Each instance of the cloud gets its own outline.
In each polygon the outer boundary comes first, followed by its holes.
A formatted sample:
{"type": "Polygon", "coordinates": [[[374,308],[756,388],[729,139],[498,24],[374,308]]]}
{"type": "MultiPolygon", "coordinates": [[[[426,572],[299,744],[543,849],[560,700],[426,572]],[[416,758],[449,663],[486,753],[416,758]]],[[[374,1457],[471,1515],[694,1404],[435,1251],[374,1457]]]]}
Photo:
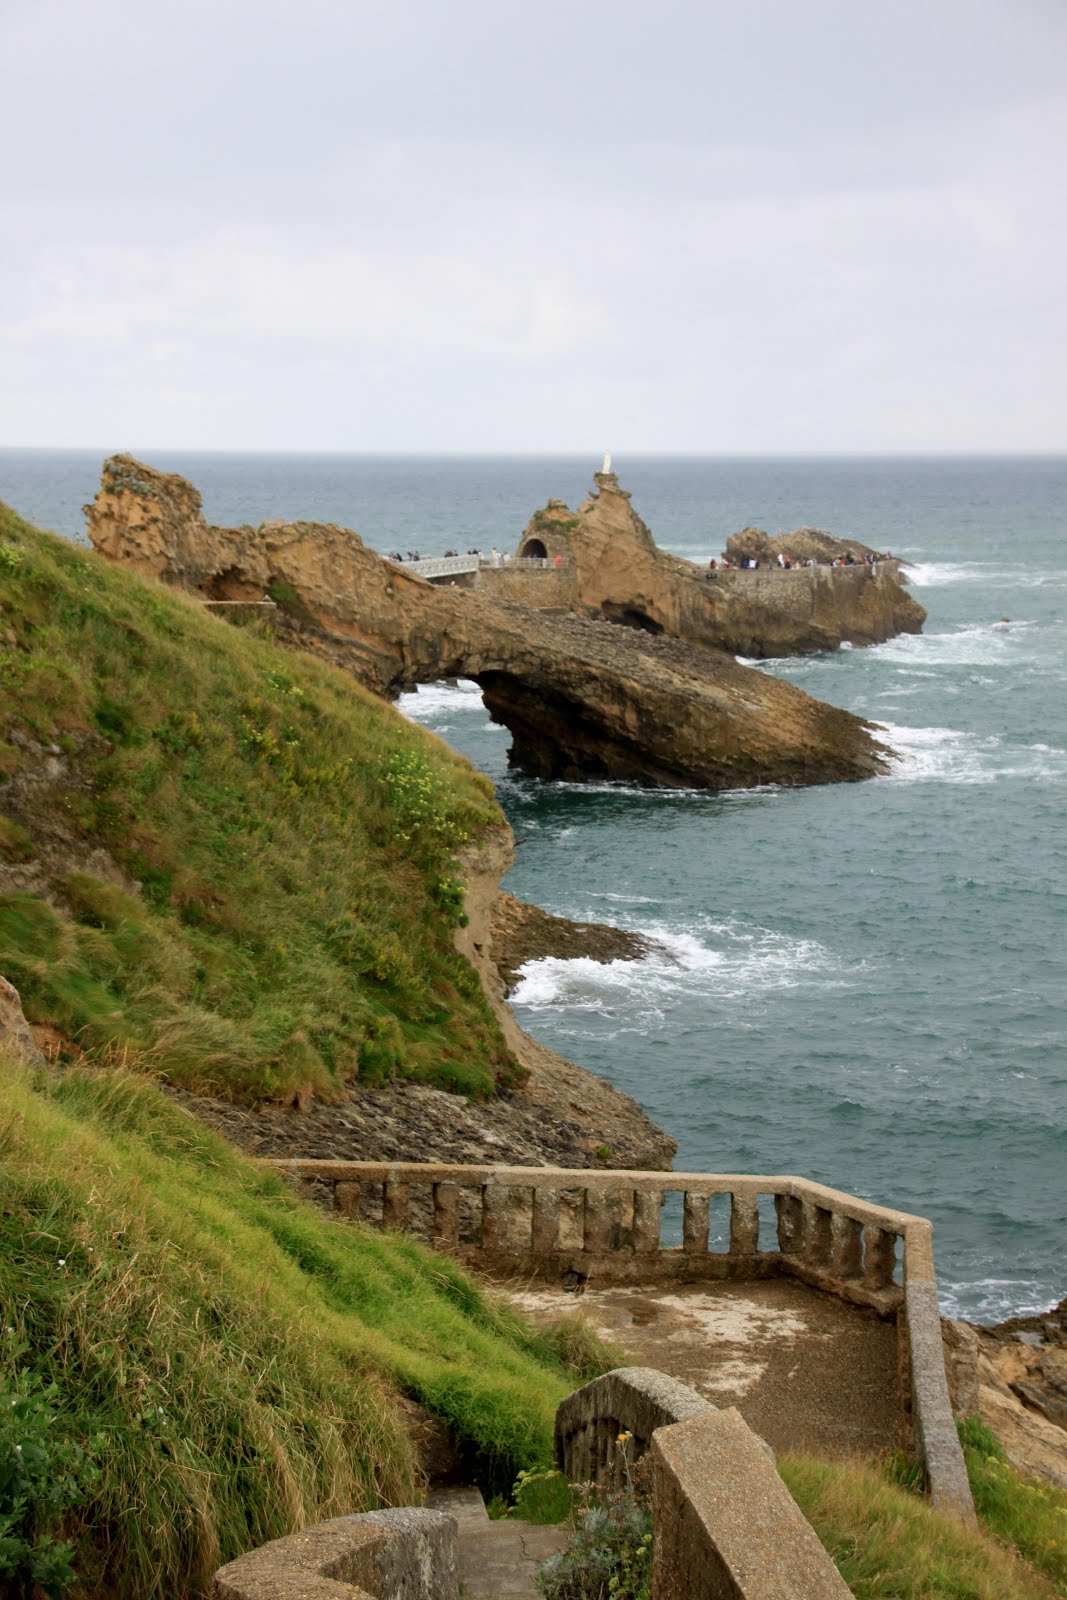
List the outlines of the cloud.
{"type": "Polygon", "coordinates": [[[741,10],[711,3],[543,5],[535,14],[464,0],[454,5],[244,4],[45,3],[7,8],[1,41],[23,64],[0,109],[0,139],[15,153],[1,217],[7,247],[0,262],[0,422],[10,440],[77,443],[107,435],[188,444],[347,447],[356,392],[364,448],[569,448],[610,437],[637,449],[1052,447],[1063,442],[1064,226],[1055,198],[1067,110],[1059,69],[1067,19],[1044,0],[908,0],[878,14],[831,0],[758,0],[741,10]]]}

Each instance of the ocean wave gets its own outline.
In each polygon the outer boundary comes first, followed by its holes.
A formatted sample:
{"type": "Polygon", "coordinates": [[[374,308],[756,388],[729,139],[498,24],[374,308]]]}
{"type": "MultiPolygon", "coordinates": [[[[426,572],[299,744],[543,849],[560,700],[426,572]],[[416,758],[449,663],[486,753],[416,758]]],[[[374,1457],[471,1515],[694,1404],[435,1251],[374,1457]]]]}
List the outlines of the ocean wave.
{"type": "Polygon", "coordinates": [[[857,963],[847,967],[839,956],[813,940],[788,936],[763,928],[709,922],[701,932],[690,932],[652,920],[630,925],[659,947],[639,960],[600,963],[588,958],[544,958],[523,964],[510,1003],[518,1009],[566,1008],[581,1012],[596,1012],[645,1030],[663,1019],[671,1003],[686,997],[724,1004],[745,1000],[757,1007],[761,994],[813,984],[823,989],[850,986],[859,970],[857,963]]]}
{"type": "Polygon", "coordinates": [[[908,583],[917,587],[933,587],[955,583],[987,579],[990,575],[989,567],[968,563],[919,562],[910,563],[904,574],[908,583]]]}
{"type": "Polygon", "coordinates": [[[953,1318],[960,1318],[986,1325],[998,1323],[1012,1317],[1041,1315],[1057,1300],[1057,1292],[1053,1285],[1039,1280],[988,1277],[969,1281],[951,1282],[939,1277],[939,1297],[942,1313],[953,1318]]]}
{"type": "Polygon", "coordinates": [[[1009,659],[1014,666],[1028,657],[1020,654],[1019,646],[1037,625],[1026,619],[1003,619],[998,621],[966,625],[946,633],[904,634],[870,648],[870,658],[912,669],[922,666],[939,668],[965,666],[1003,667],[1009,659]]]}
{"type": "Polygon", "coordinates": [[[1067,776],[1067,751],[1042,743],[1007,748],[997,736],[982,737],[965,731],[943,727],[910,727],[884,722],[883,741],[891,747],[892,769],[882,781],[907,782],[943,781],[958,784],[986,784],[1009,778],[1022,778],[1033,782],[1060,781],[1067,776]]]}
{"type": "Polygon", "coordinates": [[[395,703],[397,708],[412,721],[425,722],[445,714],[475,712],[486,715],[480,686],[472,680],[459,679],[455,683],[437,682],[421,685],[416,690],[399,695],[395,703]]]}

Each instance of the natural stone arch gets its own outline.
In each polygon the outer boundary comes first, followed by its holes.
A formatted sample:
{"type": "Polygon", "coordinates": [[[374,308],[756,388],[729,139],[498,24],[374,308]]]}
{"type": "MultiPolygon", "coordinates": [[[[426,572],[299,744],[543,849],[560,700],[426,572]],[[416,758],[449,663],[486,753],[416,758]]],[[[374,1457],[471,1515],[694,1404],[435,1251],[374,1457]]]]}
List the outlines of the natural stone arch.
{"type": "Polygon", "coordinates": [[[537,538],[531,538],[526,540],[520,550],[520,558],[547,559],[548,553],[547,548],[543,541],[537,538]]]}

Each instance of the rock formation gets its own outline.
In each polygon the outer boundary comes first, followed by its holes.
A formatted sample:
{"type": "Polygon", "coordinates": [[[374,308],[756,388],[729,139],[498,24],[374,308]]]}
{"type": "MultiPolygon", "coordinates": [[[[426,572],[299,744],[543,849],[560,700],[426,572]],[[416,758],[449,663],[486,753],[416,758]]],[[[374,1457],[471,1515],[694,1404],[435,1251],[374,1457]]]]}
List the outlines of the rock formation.
{"type": "Polygon", "coordinates": [[[710,579],[707,569],[659,549],[614,474],[595,474],[596,490],[575,513],[555,499],[532,518],[518,545],[518,554],[546,558],[551,566],[558,555],[569,582],[572,604],[633,628],[759,659],[837,648],[842,642],[863,645],[881,642],[901,632],[919,632],[926,613],[902,586],[899,562],[885,559],[872,568],[861,561],[868,547],[808,529],[772,541],[758,529],[746,529],[726,546],[734,560],[745,554],[767,562],[781,549],[791,559],[817,559],[822,565],[785,571],[766,565],[754,571],[720,570],[710,579]],[[860,565],[836,568],[825,564],[850,549],[860,565]]]}
{"type": "MultiPolygon", "coordinates": [[[[685,628],[623,629],[591,616],[542,611],[480,591],[438,588],[368,550],[356,534],[336,526],[273,522],[228,530],[207,526],[196,489],[179,477],[161,474],[124,456],[105,462],[102,487],[88,513],[90,540],[104,556],[211,601],[257,601],[267,594],[277,602],[279,638],[345,666],[370,688],[388,694],[421,682],[461,676],[477,680],[492,716],[512,732],[511,762],[542,778],[610,778],[662,785],[725,788],[858,780],[882,771],[884,750],[871,736],[870,725],[699,643],[685,642],[685,628]]],[[[598,541],[606,562],[616,527],[643,529],[623,493],[603,490],[592,512],[583,512],[592,566],[598,541]]],[[[629,574],[628,601],[642,614],[656,609],[649,581],[662,561],[645,529],[646,568],[629,574]]],[[[697,618],[707,586],[695,580],[662,592],[697,618]]],[[[600,617],[610,616],[610,591],[622,594],[621,577],[603,588],[600,617]]]]}
{"type": "Polygon", "coordinates": [[[45,1059],[24,1016],[18,990],[0,975],[0,1046],[6,1054],[31,1066],[40,1067],[45,1065],[45,1059]]]}

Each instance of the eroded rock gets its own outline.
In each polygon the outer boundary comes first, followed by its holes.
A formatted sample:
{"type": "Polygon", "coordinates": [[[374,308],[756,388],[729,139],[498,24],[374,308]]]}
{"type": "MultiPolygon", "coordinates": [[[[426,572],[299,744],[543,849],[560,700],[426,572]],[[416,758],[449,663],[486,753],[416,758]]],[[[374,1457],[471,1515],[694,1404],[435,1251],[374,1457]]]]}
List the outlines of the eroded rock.
{"type": "Polygon", "coordinates": [[[0,975],[0,1048],[4,1053],[33,1067],[44,1067],[46,1063],[23,1012],[20,997],[16,988],[0,975]]]}
{"type": "MultiPolygon", "coordinates": [[[[103,485],[89,511],[89,538],[109,558],[211,600],[273,597],[281,610],[280,639],[343,665],[377,692],[390,693],[417,683],[461,676],[476,679],[494,718],[511,729],[513,763],[543,778],[607,778],[669,786],[727,788],[859,780],[883,770],[885,752],[863,720],[822,704],[785,683],[737,664],[694,627],[671,627],[669,638],[580,615],[542,611],[483,592],[436,587],[368,550],[356,534],[330,525],[266,523],[259,528],[209,528],[193,486],[122,456],[105,463],[103,485]]],[[[582,523],[591,561],[622,518],[655,569],[661,557],[624,493],[603,489],[582,523]]],[[[704,596],[694,578],[675,598],[700,615],[704,596]]],[[[636,608],[647,606],[637,570],[628,591],[636,608]]]]}

